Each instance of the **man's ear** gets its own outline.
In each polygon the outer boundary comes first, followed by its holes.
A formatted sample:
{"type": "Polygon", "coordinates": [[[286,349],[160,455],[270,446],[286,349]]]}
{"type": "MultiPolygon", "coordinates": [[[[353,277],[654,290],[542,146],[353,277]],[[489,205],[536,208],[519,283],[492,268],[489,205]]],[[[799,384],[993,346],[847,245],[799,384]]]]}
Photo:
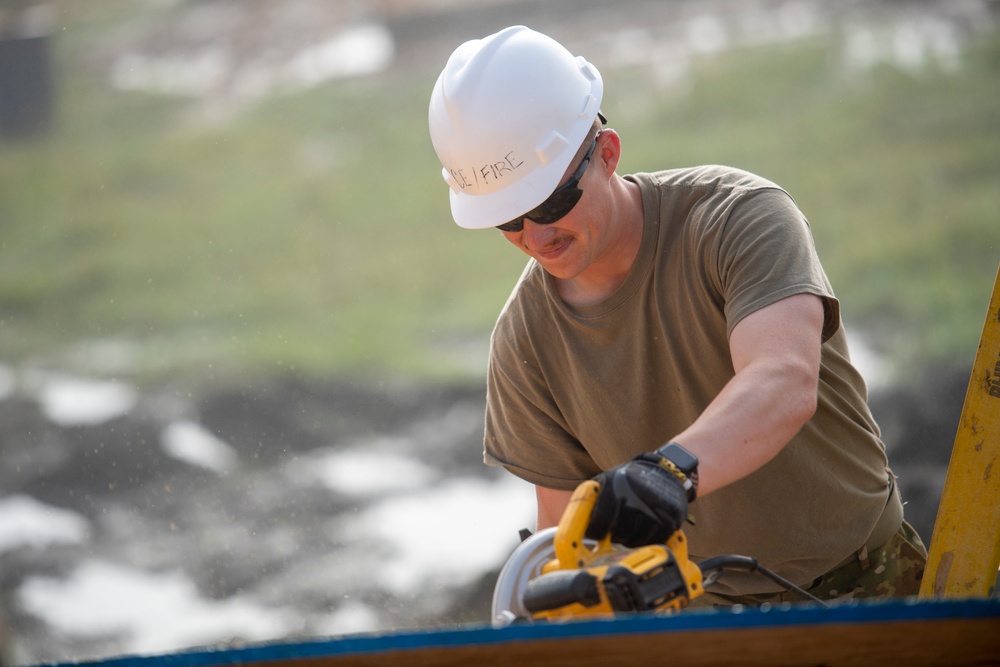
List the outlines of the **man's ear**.
{"type": "Polygon", "coordinates": [[[615,130],[611,129],[606,129],[601,132],[598,143],[598,147],[595,151],[595,156],[602,169],[608,174],[614,173],[621,158],[621,138],[615,130]]]}

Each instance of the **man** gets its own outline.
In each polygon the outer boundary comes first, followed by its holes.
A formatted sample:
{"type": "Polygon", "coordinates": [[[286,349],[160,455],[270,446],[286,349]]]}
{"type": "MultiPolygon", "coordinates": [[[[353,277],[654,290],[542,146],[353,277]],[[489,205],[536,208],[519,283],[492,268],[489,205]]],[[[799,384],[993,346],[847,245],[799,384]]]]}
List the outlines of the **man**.
{"type": "MultiPolygon", "coordinates": [[[[865,383],[850,362],[837,299],[818,260],[806,220],[787,193],[763,178],[736,169],[712,166],[619,176],[622,141],[600,113],[604,82],[596,68],[544,35],[518,25],[460,46],[451,56],[431,92],[429,130],[449,186],[452,215],[460,226],[473,229],[498,228],[507,240],[531,258],[498,320],[491,340],[484,459],[536,485],[539,530],[557,523],[576,485],[596,476],[602,488],[587,534],[635,546],[665,539],[684,522],[690,501],[696,524],[684,526],[693,559],[729,554],[748,555],[822,599],[916,594],[927,553],[906,521],[877,427],[867,407],[865,383]]],[[[699,602],[727,604],[794,599],[758,573],[728,573],[699,602]]]]}

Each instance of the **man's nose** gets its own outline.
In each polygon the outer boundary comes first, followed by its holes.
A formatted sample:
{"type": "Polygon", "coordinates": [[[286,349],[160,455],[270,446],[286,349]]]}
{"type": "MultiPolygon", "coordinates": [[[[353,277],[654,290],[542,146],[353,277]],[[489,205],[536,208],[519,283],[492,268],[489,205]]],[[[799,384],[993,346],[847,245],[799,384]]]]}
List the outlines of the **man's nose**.
{"type": "Polygon", "coordinates": [[[556,234],[556,230],[550,225],[545,225],[539,224],[525,217],[524,224],[524,238],[526,245],[530,248],[543,248],[556,234]]]}

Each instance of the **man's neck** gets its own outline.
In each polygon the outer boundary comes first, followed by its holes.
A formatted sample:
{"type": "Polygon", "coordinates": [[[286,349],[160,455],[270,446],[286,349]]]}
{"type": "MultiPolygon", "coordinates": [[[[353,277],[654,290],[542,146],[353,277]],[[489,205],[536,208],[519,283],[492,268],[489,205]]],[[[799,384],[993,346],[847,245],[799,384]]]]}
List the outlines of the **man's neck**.
{"type": "Polygon", "coordinates": [[[600,303],[612,296],[624,283],[631,271],[639,252],[643,235],[644,223],[644,209],[638,184],[620,179],[620,206],[615,208],[621,213],[608,222],[612,233],[606,248],[588,269],[574,278],[557,280],[558,295],[567,303],[574,306],[586,306],[600,303]]]}

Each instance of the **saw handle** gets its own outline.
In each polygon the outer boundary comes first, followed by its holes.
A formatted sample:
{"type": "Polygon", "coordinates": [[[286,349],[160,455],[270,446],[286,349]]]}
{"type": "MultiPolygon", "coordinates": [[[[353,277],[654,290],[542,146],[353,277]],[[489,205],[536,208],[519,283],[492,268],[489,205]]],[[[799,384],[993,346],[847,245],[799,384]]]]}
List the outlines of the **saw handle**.
{"type": "Polygon", "coordinates": [[[563,617],[609,615],[617,612],[662,611],[686,607],[690,600],[702,594],[702,576],[697,564],[688,560],[687,543],[683,531],[675,531],[664,544],[655,544],[629,549],[613,544],[610,531],[598,540],[584,537],[602,487],[596,480],[587,480],[576,488],[552,537],[554,557],[543,565],[540,574],[529,581],[523,590],[522,604],[532,617],[553,619],[563,617]]]}
{"type": "Polygon", "coordinates": [[[531,580],[525,588],[522,601],[526,610],[533,614],[541,613],[577,604],[589,609],[602,603],[599,581],[595,575],[584,569],[567,569],[549,573],[531,580]]]}
{"type": "Polygon", "coordinates": [[[611,553],[613,549],[610,534],[599,540],[593,550],[584,544],[584,538],[596,500],[600,491],[600,486],[595,480],[589,480],[582,483],[575,489],[558,525],[553,543],[556,559],[547,563],[543,571],[547,571],[583,568],[596,554],[611,553]]]}

